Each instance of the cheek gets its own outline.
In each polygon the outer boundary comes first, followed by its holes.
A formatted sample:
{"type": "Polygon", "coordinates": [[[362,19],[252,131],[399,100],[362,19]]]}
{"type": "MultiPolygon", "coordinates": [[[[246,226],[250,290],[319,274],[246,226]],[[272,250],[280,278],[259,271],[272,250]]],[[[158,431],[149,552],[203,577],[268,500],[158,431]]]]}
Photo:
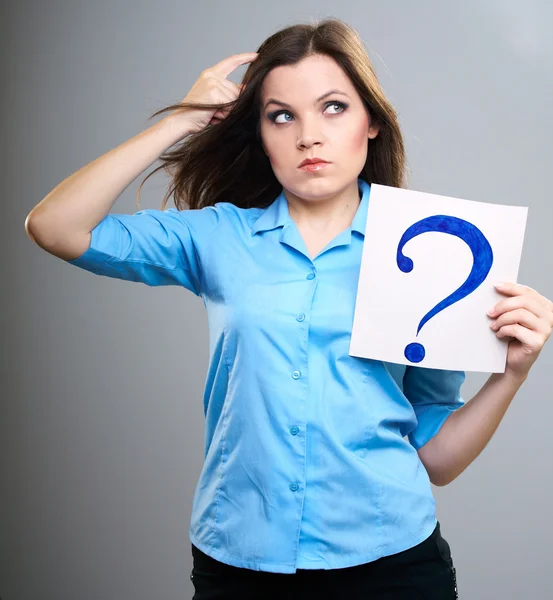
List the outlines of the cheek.
{"type": "Polygon", "coordinates": [[[358,152],[367,148],[367,144],[368,138],[368,124],[363,123],[354,133],[351,137],[352,150],[358,152]]]}
{"type": "Polygon", "coordinates": [[[266,155],[267,155],[271,162],[278,161],[279,156],[281,151],[278,139],[276,139],[269,134],[264,133],[261,139],[262,147],[266,155]]]}

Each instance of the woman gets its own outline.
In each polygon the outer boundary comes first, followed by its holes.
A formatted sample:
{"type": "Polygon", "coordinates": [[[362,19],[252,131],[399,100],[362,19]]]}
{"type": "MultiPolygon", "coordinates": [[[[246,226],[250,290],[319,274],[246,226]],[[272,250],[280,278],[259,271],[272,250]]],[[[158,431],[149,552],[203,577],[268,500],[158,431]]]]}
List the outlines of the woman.
{"type": "Polygon", "coordinates": [[[74,265],[100,275],[155,285],[181,285],[203,299],[209,318],[210,352],[205,392],[205,460],[194,497],[190,530],[195,598],[304,598],[306,594],[324,598],[437,599],[457,598],[455,571],[448,542],[441,535],[430,483],[446,485],[468,466],[487,442],[550,333],[553,322],[552,302],[523,286],[504,290],[512,297],[497,306],[497,333],[522,340],[510,350],[507,371],[486,384],[473,408],[459,396],[465,373],[390,364],[348,355],[371,183],[404,186],[404,148],[397,116],[380,87],[357,32],[335,18],[314,25],[292,25],[266,39],[257,52],[234,55],[203,72],[182,102],[155,113],[171,112],[165,119],[71,175],[34,208],[25,222],[28,235],[45,250],[74,265]],[[133,215],[108,213],[123,190],[158,157],[174,179],[160,209],[141,210],[133,215]],[[236,67],[251,62],[240,86],[225,79],[236,67]],[[177,208],[162,209],[172,193],[177,208]]]}

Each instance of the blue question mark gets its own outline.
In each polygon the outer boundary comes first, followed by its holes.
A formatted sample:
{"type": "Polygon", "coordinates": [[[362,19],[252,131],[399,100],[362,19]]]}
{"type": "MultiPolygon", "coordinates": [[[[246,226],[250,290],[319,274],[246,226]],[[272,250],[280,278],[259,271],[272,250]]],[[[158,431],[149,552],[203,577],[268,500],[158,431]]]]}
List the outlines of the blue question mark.
{"type": "MultiPolygon", "coordinates": [[[[417,335],[425,323],[441,311],[459,301],[477,289],[487,276],[493,263],[493,252],[491,246],[486,238],[478,228],[469,222],[456,217],[444,215],[435,215],[421,220],[413,224],[404,232],[398,245],[397,254],[397,265],[402,272],[407,273],[413,271],[413,261],[402,253],[402,248],[407,242],[417,236],[426,232],[442,232],[457,236],[467,243],[473,253],[473,267],[465,282],[456,290],[430,310],[421,320],[418,326],[417,335]]],[[[410,343],[405,347],[404,354],[407,359],[415,364],[421,362],[425,356],[425,347],[419,343],[410,343]]]]}

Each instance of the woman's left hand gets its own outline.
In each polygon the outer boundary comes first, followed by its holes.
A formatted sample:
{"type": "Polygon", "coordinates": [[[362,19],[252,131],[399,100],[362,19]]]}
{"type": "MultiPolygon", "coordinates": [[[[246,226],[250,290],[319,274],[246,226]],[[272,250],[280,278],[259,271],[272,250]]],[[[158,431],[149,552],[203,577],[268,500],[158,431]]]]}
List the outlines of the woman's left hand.
{"type": "Polygon", "coordinates": [[[502,300],[487,314],[495,319],[490,325],[499,338],[509,338],[506,369],[505,373],[512,374],[519,378],[526,378],[531,367],[538,357],[545,343],[551,335],[553,328],[553,302],[529,287],[520,284],[506,282],[495,288],[501,293],[511,297],[502,300]]]}

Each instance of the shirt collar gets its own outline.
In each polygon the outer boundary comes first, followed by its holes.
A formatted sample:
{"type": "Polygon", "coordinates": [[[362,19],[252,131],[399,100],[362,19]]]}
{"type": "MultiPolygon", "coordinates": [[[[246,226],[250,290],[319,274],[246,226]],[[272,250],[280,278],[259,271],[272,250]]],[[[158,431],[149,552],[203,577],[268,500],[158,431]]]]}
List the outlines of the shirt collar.
{"type": "MultiPolygon", "coordinates": [[[[284,190],[282,190],[278,197],[264,211],[252,224],[252,236],[261,231],[266,231],[283,226],[292,221],[289,212],[288,203],[284,194],[284,190]]],[[[370,184],[360,177],[358,177],[358,188],[361,193],[361,200],[354,218],[350,227],[351,231],[356,231],[364,236],[365,232],[370,191],[370,184]]]]}

